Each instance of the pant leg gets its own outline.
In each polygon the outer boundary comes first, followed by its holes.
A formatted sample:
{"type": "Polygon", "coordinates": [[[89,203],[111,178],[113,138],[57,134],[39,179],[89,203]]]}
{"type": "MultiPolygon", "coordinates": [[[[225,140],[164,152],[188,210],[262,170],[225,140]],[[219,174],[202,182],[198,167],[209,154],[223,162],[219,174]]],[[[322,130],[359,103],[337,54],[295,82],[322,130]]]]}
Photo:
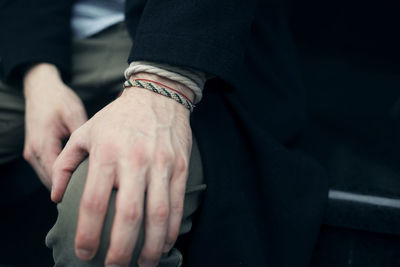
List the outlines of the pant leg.
{"type": "Polygon", "coordinates": [[[8,163],[22,155],[24,140],[24,120],[25,104],[21,89],[12,87],[0,82],[0,166],[8,163]]]}
{"type": "MultiPolygon", "coordinates": [[[[81,261],[74,255],[74,240],[76,229],[80,200],[83,192],[88,166],[88,160],[86,159],[73,174],[67,189],[64,195],[62,202],[58,204],[58,218],[55,225],[48,234],[46,238],[46,244],[53,249],[53,255],[55,262],[55,266],[60,267],[68,266],[75,267],[104,266],[104,262],[109,243],[110,235],[115,209],[115,201],[117,190],[113,190],[108,207],[104,225],[101,236],[100,246],[95,258],[88,262],[81,261]]],[[[196,210],[200,204],[202,193],[205,189],[203,182],[203,175],[200,154],[196,143],[194,139],[189,168],[189,174],[185,198],[182,224],[180,230],[180,235],[189,232],[192,226],[192,215],[196,210]]],[[[164,267],[176,267],[181,265],[182,261],[182,254],[176,249],[172,249],[170,253],[163,254],[159,266],[164,267]]],[[[137,243],[132,258],[130,266],[135,266],[143,243],[144,226],[142,225],[137,243]]]]}
{"type": "Polygon", "coordinates": [[[123,88],[124,76],[124,70],[128,67],[127,60],[132,44],[132,42],[127,31],[124,23],[120,23],[92,37],[80,40],[74,40],[72,48],[72,78],[68,85],[80,96],[84,103],[89,116],[90,117],[114,99],[123,88]]]}

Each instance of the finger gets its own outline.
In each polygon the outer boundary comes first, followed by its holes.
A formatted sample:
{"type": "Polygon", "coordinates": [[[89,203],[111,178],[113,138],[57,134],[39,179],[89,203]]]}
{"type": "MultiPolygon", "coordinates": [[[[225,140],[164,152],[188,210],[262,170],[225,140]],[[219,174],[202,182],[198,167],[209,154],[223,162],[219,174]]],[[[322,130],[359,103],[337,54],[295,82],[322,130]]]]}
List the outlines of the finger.
{"type": "Polygon", "coordinates": [[[179,231],[182,219],[184,204],[184,200],[186,187],[186,183],[188,175],[188,165],[187,160],[181,160],[176,163],[174,173],[171,180],[170,187],[170,210],[168,228],[165,244],[163,248],[163,252],[168,252],[173,246],[179,234],[179,231]]]}
{"type": "Polygon", "coordinates": [[[116,175],[116,168],[114,164],[106,164],[101,160],[101,156],[96,156],[93,152],[89,158],[89,163],[88,174],[85,186],[80,205],[75,242],[75,252],[79,259],[86,260],[91,259],[96,253],[99,246],[102,227],[107,209],[110,196],[116,175]]]}
{"type": "Polygon", "coordinates": [[[120,183],[116,201],[116,212],[113,223],[110,241],[110,245],[106,259],[106,266],[113,264],[120,266],[128,266],[132,256],[133,251],[137,242],[140,228],[142,224],[144,204],[145,181],[147,170],[145,167],[137,171],[128,165],[126,166],[122,165],[118,171],[120,183]]]}
{"type": "Polygon", "coordinates": [[[73,134],[60,154],[56,160],[53,166],[52,175],[52,180],[51,197],[52,201],[57,202],[61,201],[62,198],[72,173],[84,159],[87,155],[88,147],[84,141],[85,138],[76,134],[73,134]]]}
{"type": "Polygon", "coordinates": [[[161,255],[165,241],[168,226],[169,208],[169,184],[171,172],[169,168],[161,168],[153,167],[151,170],[150,184],[148,185],[146,205],[145,236],[145,242],[140,256],[139,263],[140,266],[156,266],[161,255]]]}

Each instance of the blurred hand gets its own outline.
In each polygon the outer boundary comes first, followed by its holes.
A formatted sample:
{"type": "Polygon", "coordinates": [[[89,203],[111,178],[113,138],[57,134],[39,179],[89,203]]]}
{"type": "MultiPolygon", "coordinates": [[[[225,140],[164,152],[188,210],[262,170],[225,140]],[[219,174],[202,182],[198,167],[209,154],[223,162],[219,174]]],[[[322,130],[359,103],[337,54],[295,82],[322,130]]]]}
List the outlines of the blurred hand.
{"type": "MultiPolygon", "coordinates": [[[[156,266],[163,251],[168,251],[173,245],[178,235],[183,211],[184,198],[192,140],[191,129],[189,123],[189,111],[182,105],[171,99],[143,89],[131,88],[124,91],[120,97],[100,111],[84,125],[74,132],[54,165],[53,174],[52,200],[56,202],[61,200],[72,173],[89,152],[89,169],[86,183],[80,205],[75,242],[75,252],[80,259],[88,260],[94,257],[99,246],[101,232],[112,188],[117,188],[116,211],[112,228],[109,250],[105,261],[106,265],[113,264],[120,266],[128,266],[136,243],[144,214],[145,214],[145,241],[139,261],[139,266],[156,266]]],[[[193,99],[191,91],[171,81],[152,75],[143,74],[139,77],[158,81],[172,87],[179,88],[193,99]]]]}
{"type": "Polygon", "coordinates": [[[25,144],[23,153],[24,157],[33,167],[44,185],[50,189],[51,185],[51,173],[54,162],[61,151],[63,139],[67,137],[87,120],[86,112],[82,103],[78,96],[68,87],[63,83],[55,66],[43,63],[34,66],[27,72],[24,78],[24,91],[26,107],[25,116],[25,144]]]}

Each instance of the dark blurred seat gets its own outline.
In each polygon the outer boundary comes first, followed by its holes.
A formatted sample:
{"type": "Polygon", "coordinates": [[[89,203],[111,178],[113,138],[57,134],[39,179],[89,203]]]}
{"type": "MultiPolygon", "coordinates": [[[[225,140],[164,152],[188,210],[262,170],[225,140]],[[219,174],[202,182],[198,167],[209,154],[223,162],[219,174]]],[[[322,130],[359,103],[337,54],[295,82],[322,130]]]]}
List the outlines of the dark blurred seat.
{"type": "Polygon", "coordinates": [[[300,58],[300,63],[308,96],[308,107],[310,122],[302,146],[328,170],[330,181],[329,202],[320,236],[311,266],[364,266],[372,267],[383,266],[400,266],[400,130],[400,42],[396,33],[400,22],[395,10],[399,10],[395,1],[370,2],[366,1],[309,1],[292,1],[292,24],[300,58]]]}
{"type": "Polygon", "coordinates": [[[336,59],[308,59],[303,59],[303,67],[306,85],[309,92],[310,123],[308,133],[303,141],[304,148],[318,160],[328,170],[330,179],[329,203],[327,208],[323,230],[320,238],[314,266],[347,266],[349,261],[353,262],[351,266],[400,266],[400,196],[399,147],[398,140],[399,136],[398,97],[400,85],[400,78],[390,74],[383,74],[378,71],[355,66],[348,62],[340,62],[336,59]]]}

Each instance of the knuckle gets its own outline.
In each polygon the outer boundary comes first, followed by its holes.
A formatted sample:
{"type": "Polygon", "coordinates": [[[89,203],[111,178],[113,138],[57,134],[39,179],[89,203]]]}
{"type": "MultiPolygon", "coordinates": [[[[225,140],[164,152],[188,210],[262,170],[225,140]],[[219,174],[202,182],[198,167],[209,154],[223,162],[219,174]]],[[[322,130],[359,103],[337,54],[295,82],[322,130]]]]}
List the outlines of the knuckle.
{"type": "Polygon", "coordinates": [[[122,219],[127,222],[134,223],[139,221],[142,217],[142,213],[137,204],[135,204],[124,208],[122,208],[120,212],[121,212],[122,219]]]}
{"type": "Polygon", "coordinates": [[[132,166],[137,169],[148,163],[149,158],[147,150],[143,147],[138,147],[134,149],[131,158],[132,166]]]}
{"type": "Polygon", "coordinates": [[[40,151],[39,147],[41,146],[38,143],[34,142],[30,144],[28,144],[28,146],[30,151],[32,155],[32,156],[37,155],[38,155],[40,151]]]}
{"type": "Polygon", "coordinates": [[[119,150],[116,144],[111,142],[107,142],[99,146],[97,153],[96,152],[98,158],[101,163],[106,165],[115,163],[119,150]]]}
{"type": "Polygon", "coordinates": [[[85,128],[81,127],[72,132],[69,138],[67,145],[77,146],[78,147],[82,149],[86,147],[84,135],[84,129],[85,128]]]}
{"type": "Polygon", "coordinates": [[[149,216],[152,221],[156,223],[163,223],[167,221],[169,214],[169,208],[167,204],[168,203],[162,203],[158,205],[155,208],[150,210],[149,212],[149,216]]]}
{"type": "Polygon", "coordinates": [[[27,147],[25,147],[23,153],[23,157],[26,161],[30,162],[31,161],[33,157],[33,153],[32,153],[31,149],[30,149],[27,147]]]}
{"type": "Polygon", "coordinates": [[[84,231],[78,230],[75,237],[75,243],[78,248],[81,248],[92,249],[96,248],[99,242],[99,238],[98,238],[94,235],[90,234],[90,232],[88,231],[84,231]]]}
{"type": "Polygon", "coordinates": [[[65,159],[65,158],[61,160],[60,158],[57,158],[54,163],[51,170],[54,177],[59,177],[60,175],[64,176],[66,175],[70,175],[71,173],[74,169],[73,164],[70,162],[73,160],[69,159],[65,159]]]}
{"type": "Polygon", "coordinates": [[[81,134],[79,129],[78,129],[74,131],[73,131],[70,136],[68,141],[68,145],[74,145],[79,144],[79,142],[81,139],[81,134]]]}
{"type": "Polygon", "coordinates": [[[167,167],[172,165],[174,158],[174,156],[172,152],[164,150],[159,150],[161,151],[156,152],[155,159],[157,164],[164,167],[167,167]]]}
{"type": "Polygon", "coordinates": [[[24,147],[23,154],[24,159],[28,161],[28,162],[32,162],[35,158],[36,157],[40,157],[40,145],[36,142],[27,141],[24,147]]]}
{"type": "Polygon", "coordinates": [[[187,159],[183,157],[178,157],[175,164],[175,170],[177,174],[183,174],[187,173],[189,165],[188,159],[187,159]]]}

